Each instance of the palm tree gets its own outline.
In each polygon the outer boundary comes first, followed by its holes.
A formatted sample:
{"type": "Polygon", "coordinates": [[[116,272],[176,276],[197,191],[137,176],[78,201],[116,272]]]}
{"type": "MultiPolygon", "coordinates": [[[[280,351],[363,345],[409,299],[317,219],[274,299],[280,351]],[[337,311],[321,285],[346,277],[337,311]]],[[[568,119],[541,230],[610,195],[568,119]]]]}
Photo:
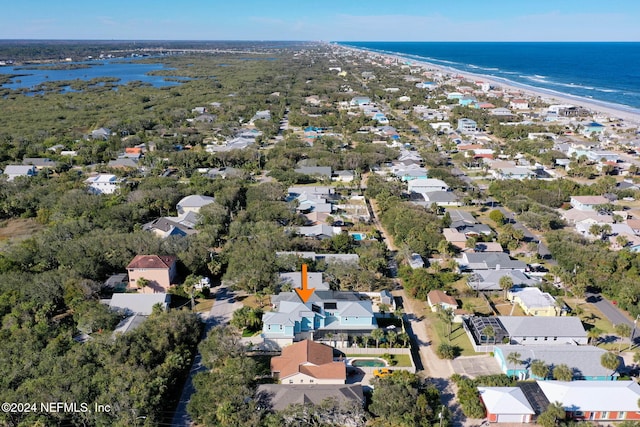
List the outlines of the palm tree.
{"type": "Polygon", "coordinates": [[[465,247],[469,249],[473,249],[475,248],[477,243],[477,239],[474,237],[470,237],[466,240],[465,245],[465,247]]]}
{"type": "Polygon", "coordinates": [[[628,324],[624,323],[620,323],[616,325],[615,326],[615,330],[618,335],[620,336],[618,352],[619,351],[622,343],[622,340],[628,338],[626,337],[630,337],[631,332],[631,328],[628,324]]]}
{"type": "Polygon", "coordinates": [[[617,235],[616,238],[616,242],[620,248],[622,248],[626,247],[629,242],[628,238],[626,236],[622,235],[617,235]]]}
{"type": "Polygon", "coordinates": [[[445,309],[440,306],[438,306],[437,313],[438,318],[442,321],[447,325],[447,337],[449,341],[450,339],[451,334],[453,319],[453,310],[449,309],[451,308],[445,309]]]}
{"type": "Polygon", "coordinates": [[[370,335],[366,335],[364,336],[363,337],[363,341],[366,349],[367,347],[368,349],[368,345],[371,338],[372,340],[372,336],[370,335]]]}
{"type": "Polygon", "coordinates": [[[138,288],[138,289],[142,289],[148,286],[149,286],[150,282],[149,280],[143,277],[141,277],[137,279],[136,284],[138,288]]]}
{"type": "Polygon", "coordinates": [[[601,355],[601,364],[604,368],[612,370],[612,376],[616,372],[620,365],[620,361],[617,355],[611,352],[608,352],[601,355]]]}
{"type": "Polygon", "coordinates": [[[568,365],[564,364],[560,364],[553,368],[552,375],[555,380],[562,381],[571,381],[573,378],[573,373],[571,369],[568,365]]]}
{"type": "Polygon", "coordinates": [[[507,292],[514,286],[513,279],[509,276],[504,275],[506,276],[502,276],[499,280],[499,284],[501,288],[503,291],[503,299],[506,300],[507,298],[507,292]]]}
{"type": "Polygon", "coordinates": [[[482,335],[485,336],[487,341],[488,341],[490,337],[492,339],[494,344],[495,344],[495,338],[496,334],[495,329],[491,326],[486,326],[481,332],[482,335]]]}
{"type": "Polygon", "coordinates": [[[544,427],[554,427],[560,424],[560,421],[564,421],[566,417],[566,412],[561,402],[552,402],[543,413],[538,416],[537,422],[544,427]]]}
{"type": "Polygon", "coordinates": [[[593,327],[587,332],[587,336],[591,345],[593,342],[596,347],[598,342],[598,341],[603,332],[602,330],[596,327],[593,327]]]}
{"type": "Polygon", "coordinates": [[[471,301],[465,301],[463,304],[462,309],[472,314],[475,314],[475,304],[471,301]]]}
{"type": "Polygon", "coordinates": [[[403,347],[407,347],[407,344],[410,340],[408,333],[404,332],[402,332],[398,334],[398,339],[403,342],[403,347]]]}
{"type": "Polygon", "coordinates": [[[331,346],[334,346],[331,343],[332,340],[334,336],[334,334],[329,332],[325,335],[326,337],[329,341],[331,346]]]}
{"type": "Polygon", "coordinates": [[[378,309],[381,314],[383,315],[388,312],[390,311],[389,305],[382,303],[378,305],[378,309]]]}
{"type": "Polygon", "coordinates": [[[609,235],[611,234],[612,230],[612,228],[610,224],[603,224],[601,228],[601,240],[606,240],[609,235]]]}
{"type": "Polygon", "coordinates": [[[537,253],[538,249],[538,243],[534,242],[530,242],[525,246],[527,247],[527,251],[529,254],[529,263],[533,262],[534,257],[537,253]]]}
{"type": "Polygon", "coordinates": [[[394,345],[397,341],[398,337],[398,333],[393,330],[391,330],[387,333],[387,337],[386,337],[390,347],[393,347],[394,345]]]}
{"type": "Polygon", "coordinates": [[[250,309],[247,314],[247,320],[246,318],[247,325],[251,330],[255,330],[259,329],[259,328],[262,323],[262,318],[263,312],[259,307],[254,309],[250,309]]]}
{"type": "Polygon", "coordinates": [[[385,332],[384,330],[380,328],[377,328],[373,330],[371,334],[372,338],[376,341],[376,349],[377,347],[378,349],[380,340],[384,338],[385,334],[385,332]]]}
{"type": "Polygon", "coordinates": [[[539,360],[535,360],[531,363],[530,367],[531,373],[535,376],[541,379],[546,379],[549,375],[549,371],[550,369],[548,365],[543,362],[545,361],[539,360]]]}
{"type": "Polygon", "coordinates": [[[506,360],[508,364],[516,365],[520,365],[522,362],[520,358],[521,354],[517,352],[510,352],[507,357],[506,360]]]}

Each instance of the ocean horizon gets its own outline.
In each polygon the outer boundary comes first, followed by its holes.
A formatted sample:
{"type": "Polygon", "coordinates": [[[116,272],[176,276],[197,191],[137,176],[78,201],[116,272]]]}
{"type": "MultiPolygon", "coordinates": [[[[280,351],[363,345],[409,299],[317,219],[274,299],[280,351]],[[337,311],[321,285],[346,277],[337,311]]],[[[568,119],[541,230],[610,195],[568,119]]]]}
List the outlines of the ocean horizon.
{"type": "Polygon", "coordinates": [[[336,41],[338,45],[398,56],[410,63],[426,62],[445,69],[484,76],[493,80],[526,88],[541,89],[550,94],[565,95],[582,98],[587,102],[598,102],[627,111],[640,113],[640,42],[346,42],[336,41]]]}

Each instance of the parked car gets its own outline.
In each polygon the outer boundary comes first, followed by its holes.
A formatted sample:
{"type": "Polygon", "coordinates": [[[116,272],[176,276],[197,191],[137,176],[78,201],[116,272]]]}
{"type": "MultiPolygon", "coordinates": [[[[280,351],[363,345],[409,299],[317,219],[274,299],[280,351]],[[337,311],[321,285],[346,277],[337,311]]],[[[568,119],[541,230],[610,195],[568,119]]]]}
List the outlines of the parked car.
{"type": "Polygon", "coordinates": [[[378,378],[383,378],[389,376],[394,371],[388,368],[379,368],[381,369],[376,369],[373,373],[374,376],[378,378]]]}

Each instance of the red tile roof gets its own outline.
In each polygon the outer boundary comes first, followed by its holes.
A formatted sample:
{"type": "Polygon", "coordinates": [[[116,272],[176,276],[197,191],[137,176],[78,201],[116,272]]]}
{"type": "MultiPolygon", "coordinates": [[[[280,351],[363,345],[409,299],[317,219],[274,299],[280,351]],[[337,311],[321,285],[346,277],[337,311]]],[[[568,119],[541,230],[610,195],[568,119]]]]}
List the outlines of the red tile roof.
{"type": "Polygon", "coordinates": [[[329,346],[308,340],[304,340],[293,344],[283,349],[282,356],[271,358],[271,370],[273,373],[278,372],[281,379],[300,373],[319,379],[329,379],[346,380],[346,365],[342,362],[333,362],[333,348],[329,346]]]}
{"type": "Polygon", "coordinates": [[[473,150],[480,149],[484,148],[484,146],[479,144],[471,144],[467,145],[459,145],[458,148],[459,151],[468,150],[473,150]]]}
{"type": "Polygon", "coordinates": [[[143,255],[137,255],[127,266],[128,269],[170,269],[175,262],[177,258],[174,256],[143,255]]]}
{"type": "Polygon", "coordinates": [[[433,290],[428,293],[428,298],[429,302],[433,305],[439,305],[443,303],[457,307],[457,302],[454,298],[439,290],[433,290]]]}

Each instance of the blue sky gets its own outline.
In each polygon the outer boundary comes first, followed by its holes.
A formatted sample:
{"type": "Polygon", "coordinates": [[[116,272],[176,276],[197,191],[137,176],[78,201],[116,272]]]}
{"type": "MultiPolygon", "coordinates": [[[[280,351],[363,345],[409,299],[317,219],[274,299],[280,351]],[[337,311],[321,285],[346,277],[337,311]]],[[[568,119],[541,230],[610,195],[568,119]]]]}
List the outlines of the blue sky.
{"type": "Polygon", "coordinates": [[[640,0],[536,0],[402,0],[395,2],[388,0],[199,0],[111,0],[103,2],[88,0],[21,0],[4,2],[0,16],[0,39],[119,39],[176,40],[246,40],[405,41],[640,41],[640,0]]]}

